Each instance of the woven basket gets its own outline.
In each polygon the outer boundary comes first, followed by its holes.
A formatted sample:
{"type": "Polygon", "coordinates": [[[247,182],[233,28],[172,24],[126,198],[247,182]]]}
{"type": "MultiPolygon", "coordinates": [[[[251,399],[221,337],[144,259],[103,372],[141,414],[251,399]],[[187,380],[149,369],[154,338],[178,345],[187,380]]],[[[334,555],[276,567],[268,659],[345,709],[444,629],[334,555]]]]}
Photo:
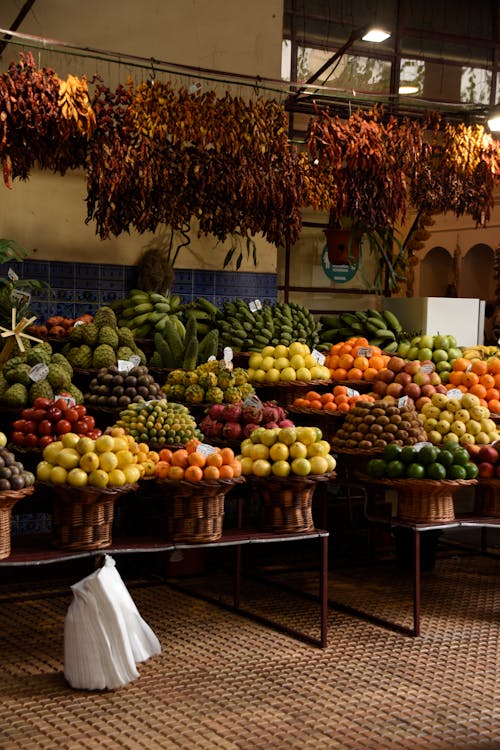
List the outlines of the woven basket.
{"type": "Polygon", "coordinates": [[[478,514],[489,517],[500,517],[500,479],[481,479],[479,480],[475,498],[476,504],[475,510],[478,514]]]}
{"type": "Polygon", "coordinates": [[[369,483],[384,485],[389,489],[397,491],[398,496],[397,519],[403,522],[412,523],[427,523],[440,522],[444,523],[453,521],[455,517],[453,495],[457,489],[478,484],[476,480],[461,480],[399,479],[375,479],[358,473],[357,477],[369,483]]]}
{"type": "Polygon", "coordinates": [[[112,530],[114,515],[114,504],[118,497],[137,488],[137,484],[130,484],[122,487],[112,488],[95,488],[91,487],[75,488],[63,485],[53,485],[55,496],[52,512],[52,545],[59,549],[72,550],[95,550],[109,547],[112,542],[112,530]]]}
{"type": "Polygon", "coordinates": [[[334,471],[323,475],[310,475],[306,477],[259,477],[251,476],[246,479],[258,490],[262,503],[262,523],[264,530],[271,531],[275,533],[295,533],[312,531],[314,527],[312,512],[312,498],[318,482],[331,480],[335,475],[334,471]]]}
{"type": "Polygon", "coordinates": [[[33,493],[35,487],[31,486],[16,491],[12,490],[0,491],[0,559],[4,559],[10,556],[11,550],[11,522],[12,510],[16,503],[24,497],[33,493]]]}
{"type": "Polygon", "coordinates": [[[222,535],[224,512],[225,496],[235,485],[244,482],[244,477],[234,479],[193,482],[182,480],[177,481],[165,479],[157,480],[158,485],[163,491],[166,502],[166,533],[168,538],[175,542],[202,543],[217,541],[222,535]]]}

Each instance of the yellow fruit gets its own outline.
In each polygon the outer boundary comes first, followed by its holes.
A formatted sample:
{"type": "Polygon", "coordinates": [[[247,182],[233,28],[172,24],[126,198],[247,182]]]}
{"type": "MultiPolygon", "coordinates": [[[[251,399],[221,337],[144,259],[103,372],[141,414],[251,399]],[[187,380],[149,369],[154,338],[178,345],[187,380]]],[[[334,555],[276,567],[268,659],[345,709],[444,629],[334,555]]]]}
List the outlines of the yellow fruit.
{"type": "Polygon", "coordinates": [[[94,448],[97,453],[111,452],[114,448],[114,437],[108,434],[104,434],[96,438],[94,448]]]}
{"type": "Polygon", "coordinates": [[[136,458],[131,451],[127,450],[121,450],[116,453],[117,464],[117,468],[121,469],[136,462],[136,458]]]}
{"type": "Polygon", "coordinates": [[[285,381],[294,381],[298,378],[297,377],[295,369],[290,366],[286,367],[280,371],[280,380],[285,381]]]}
{"type": "Polygon", "coordinates": [[[78,443],[80,439],[80,436],[73,432],[69,432],[62,435],[60,439],[64,448],[75,448],[78,443]]]}
{"type": "Polygon", "coordinates": [[[118,437],[114,437],[114,443],[113,448],[112,450],[116,453],[123,450],[127,450],[128,448],[128,442],[125,437],[121,436],[116,436],[118,437]]]}
{"type": "Polygon", "coordinates": [[[99,457],[99,467],[103,470],[108,473],[117,467],[118,461],[116,454],[110,451],[106,451],[101,453],[99,457]]]}
{"type": "Polygon", "coordinates": [[[251,450],[249,454],[253,461],[260,459],[266,459],[270,456],[270,451],[269,447],[261,443],[252,444],[251,450]]]}
{"type": "Polygon", "coordinates": [[[108,484],[108,473],[101,469],[97,469],[96,471],[92,471],[88,477],[89,485],[100,488],[105,488],[108,484]]]}
{"type": "Polygon", "coordinates": [[[81,437],[76,445],[76,450],[82,455],[89,452],[94,452],[94,448],[95,442],[92,438],[85,436],[81,437]]]}
{"type": "Polygon", "coordinates": [[[99,456],[94,452],[87,452],[81,456],[79,464],[80,468],[89,474],[99,468],[99,456]]]}
{"type": "Polygon", "coordinates": [[[305,367],[305,362],[304,357],[300,354],[296,354],[290,357],[290,367],[297,371],[298,370],[305,367]]]}
{"type": "Polygon", "coordinates": [[[263,359],[262,354],[258,353],[254,353],[250,356],[249,361],[249,369],[257,370],[262,368],[262,361],[263,359]]]}
{"type": "Polygon", "coordinates": [[[283,357],[288,358],[288,349],[287,345],[279,344],[275,346],[274,350],[274,354],[275,358],[279,358],[283,357]]]}
{"type": "Polygon", "coordinates": [[[53,466],[50,472],[49,477],[49,482],[56,484],[65,484],[67,477],[67,470],[61,466],[53,466]]]}
{"type": "Polygon", "coordinates": [[[141,477],[141,471],[138,465],[132,464],[123,468],[123,472],[126,479],[126,483],[131,484],[136,483],[141,477]]]}
{"type": "Polygon", "coordinates": [[[56,464],[64,468],[68,471],[78,466],[80,459],[80,455],[77,450],[73,448],[67,447],[60,450],[57,456],[56,464]]]}
{"type": "Polygon", "coordinates": [[[67,483],[72,487],[85,487],[88,483],[88,476],[87,472],[78,467],[75,467],[68,472],[67,477],[67,483]]]}
{"type": "Polygon", "coordinates": [[[293,342],[289,345],[288,350],[288,354],[289,358],[290,358],[298,354],[298,355],[302,356],[304,352],[304,345],[300,342],[293,342]]]}
{"type": "Polygon", "coordinates": [[[53,464],[52,464],[47,461],[43,460],[38,463],[36,470],[36,476],[39,481],[48,482],[50,481],[50,473],[53,468],[53,464]]]}
{"type": "Polygon", "coordinates": [[[280,370],[279,370],[274,367],[271,367],[266,373],[264,382],[269,383],[275,383],[279,381],[280,379],[280,370]]]}
{"type": "Polygon", "coordinates": [[[261,368],[266,372],[274,367],[275,360],[273,356],[265,356],[262,361],[261,368]]]}
{"type": "Polygon", "coordinates": [[[320,455],[310,456],[309,461],[311,468],[311,474],[325,474],[328,470],[328,463],[325,457],[320,455]]]}
{"type": "Polygon", "coordinates": [[[124,486],[127,482],[125,473],[119,469],[115,468],[108,473],[108,486],[124,486]]]}

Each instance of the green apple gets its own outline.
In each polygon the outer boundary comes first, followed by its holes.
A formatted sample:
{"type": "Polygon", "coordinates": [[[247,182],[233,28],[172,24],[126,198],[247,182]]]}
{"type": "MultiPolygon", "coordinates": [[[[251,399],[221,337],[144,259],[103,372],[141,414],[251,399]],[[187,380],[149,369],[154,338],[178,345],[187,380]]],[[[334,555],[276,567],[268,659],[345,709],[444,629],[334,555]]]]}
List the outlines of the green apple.
{"type": "Polygon", "coordinates": [[[411,346],[410,342],[406,341],[401,341],[398,346],[397,353],[400,356],[406,359],[411,346]]]}
{"type": "Polygon", "coordinates": [[[448,354],[446,350],[442,349],[434,349],[432,352],[432,358],[433,362],[438,363],[442,361],[448,361],[448,354]]]}
{"type": "Polygon", "coordinates": [[[434,350],[445,350],[447,351],[450,347],[449,337],[446,335],[442,335],[438,334],[433,337],[433,346],[434,350]]]}
{"type": "Polygon", "coordinates": [[[447,359],[445,360],[441,360],[437,362],[436,363],[436,370],[439,374],[447,372],[451,372],[452,368],[451,362],[447,359]]]}
{"type": "Polygon", "coordinates": [[[434,336],[429,334],[425,334],[420,337],[419,346],[420,349],[428,349],[432,351],[434,343],[434,336]]]}
{"type": "Polygon", "coordinates": [[[422,362],[426,360],[431,360],[433,352],[431,348],[429,347],[422,347],[418,349],[417,354],[417,359],[421,361],[422,362]]]}

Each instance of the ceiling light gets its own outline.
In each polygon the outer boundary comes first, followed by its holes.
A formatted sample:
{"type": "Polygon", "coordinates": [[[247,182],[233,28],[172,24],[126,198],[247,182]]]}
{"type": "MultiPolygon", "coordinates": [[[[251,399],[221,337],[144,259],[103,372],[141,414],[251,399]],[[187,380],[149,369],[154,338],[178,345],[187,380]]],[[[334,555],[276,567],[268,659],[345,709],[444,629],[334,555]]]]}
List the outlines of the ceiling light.
{"type": "Polygon", "coordinates": [[[363,41],[378,43],[381,43],[390,37],[391,35],[390,33],[382,29],[378,28],[371,28],[366,31],[366,33],[361,37],[363,41]]]}
{"type": "Polygon", "coordinates": [[[406,95],[417,94],[420,90],[418,85],[410,83],[403,83],[399,87],[398,91],[400,95],[406,95]]]}
{"type": "Polygon", "coordinates": [[[491,132],[500,132],[500,110],[496,110],[492,111],[488,118],[488,126],[491,132]]]}

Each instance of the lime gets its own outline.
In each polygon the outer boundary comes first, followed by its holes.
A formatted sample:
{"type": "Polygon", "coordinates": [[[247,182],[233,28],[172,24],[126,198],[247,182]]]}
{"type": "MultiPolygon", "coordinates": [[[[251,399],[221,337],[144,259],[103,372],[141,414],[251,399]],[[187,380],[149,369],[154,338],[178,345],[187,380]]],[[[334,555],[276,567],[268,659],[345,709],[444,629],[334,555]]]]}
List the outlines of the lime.
{"type": "Polygon", "coordinates": [[[475,463],[474,463],[470,461],[464,466],[466,473],[466,479],[473,479],[477,478],[479,472],[478,467],[475,463]]]}
{"type": "Polygon", "coordinates": [[[388,462],[386,468],[386,473],[388,477],[395,478],[399,478],[405,475],[405,464],[401,461],[396,459],[388,462]]]}
{"type": "Polygon", "coordinates": [[[446,467],[453,465],[453,455],[451,451],[446,449],[440,449],[438,453],[437,461],[441,464],[446,467]]]}
{"type": "Polygon", "coordinates": [[[458,465],[465,466],[470,460],[470,456],[467,450],[460,446],[455,447],[457,448],[452,448],[451,452],[453,456],[453,463],[458,465]]]}
{"type": "Polygon", "coordinates": [[[418,451],[418,463],[429,464],[436,462],[438,455],[438,448],[432,445],[425,445],[418,451]]]}
{"type": "Polygon", "coordinates": [[[371,476],[375,478],[380,478],[386,476],[386,462],[382,459],[370,459],[366,466],[367,473],[371,476]]]}
{"type": "Polygon", "coordinates": [[[404,446],[401,450],[400,459],[403,463],[408,464],[415,462],[418,455],[418,450],[411,446],[404,446]]]}
{"type": "Polygon", "coordinates": [[[421,464],[414,462],[407,464],[405,473],[407,478],[419,479],[423,479],[425,476],[425,467],[421,464]]]}
{"type": "Polygon", "coordinates": [[[436,462],[431,463],[426,465],[426,476],[431,479],[440,481],[446,479],[447,473],[447,468],[440,463],[436,462]]]}
{"type": "Polygon", "coordinates": [[[462,465],[454,463],[447,469],[447,478],[452,480],[463,479],[467,479],[467,472],[465,466],[466,465],[462,465]]]}
{"type": "Polygon", "coordinates": [[[389,443],[383,450],[382,458],[387,461],[400,460],[402,449],[398,444],[393,443],[389,443]]]}

